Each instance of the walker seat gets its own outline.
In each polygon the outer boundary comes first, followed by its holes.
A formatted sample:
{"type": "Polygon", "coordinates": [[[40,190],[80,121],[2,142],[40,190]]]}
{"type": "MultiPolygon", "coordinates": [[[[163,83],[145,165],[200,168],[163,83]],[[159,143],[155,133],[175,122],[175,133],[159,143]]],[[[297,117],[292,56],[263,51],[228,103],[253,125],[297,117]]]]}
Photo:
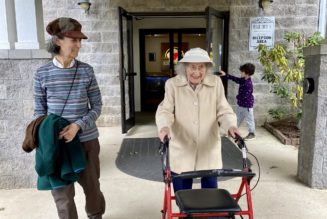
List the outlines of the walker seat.
{"type": "Polygon", "coordinates": [[[224,189],[191,189],[187,190],[180,190],[175,193],[176,198],[176,202],[181,211],[182,212],[187,214],[202,213],[230,212],[231,213],[239,212],[242,210],[238,204],[228,191],[224,189]]]}

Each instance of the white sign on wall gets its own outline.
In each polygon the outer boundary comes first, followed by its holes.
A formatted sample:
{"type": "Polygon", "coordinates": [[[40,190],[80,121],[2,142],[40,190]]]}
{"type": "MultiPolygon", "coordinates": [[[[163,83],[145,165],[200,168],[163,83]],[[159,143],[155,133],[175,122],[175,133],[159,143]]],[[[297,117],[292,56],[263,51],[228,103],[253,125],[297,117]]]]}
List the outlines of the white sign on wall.
{"type": "Polygon", "coordinates": [[[258,50],[256,48],[259,44],[263,44],[270,48],[274,46],[275,36],[275,17],[271,16],[267,17],[251,17],[250,20],[250,25],[249,46],[249,50],[252,51],[258,50]]]}

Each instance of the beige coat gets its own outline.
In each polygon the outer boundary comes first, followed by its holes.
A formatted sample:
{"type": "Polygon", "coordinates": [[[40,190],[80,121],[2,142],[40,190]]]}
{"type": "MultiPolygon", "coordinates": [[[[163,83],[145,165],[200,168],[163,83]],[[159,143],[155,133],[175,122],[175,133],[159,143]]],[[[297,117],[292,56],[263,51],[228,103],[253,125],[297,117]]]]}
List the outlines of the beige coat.
{"type": "Polygon", "coordinates": [[[170,144],[170,162],[172,171],[178,173],[186,171],[222,168],[220,127],[226,132],[232,126],[236,127],[236,116],[231,107],[228,103],[225,97],[223,85],[219,76],[211,75],[206,75],[202,83],[193,90],[188,83],[185,75],[179,75],[166,81],[165,88],[165,97],[158,107],[156,114],[156,123],[159,131],[164,127],[169,127],[171,137],[170,144]]]}

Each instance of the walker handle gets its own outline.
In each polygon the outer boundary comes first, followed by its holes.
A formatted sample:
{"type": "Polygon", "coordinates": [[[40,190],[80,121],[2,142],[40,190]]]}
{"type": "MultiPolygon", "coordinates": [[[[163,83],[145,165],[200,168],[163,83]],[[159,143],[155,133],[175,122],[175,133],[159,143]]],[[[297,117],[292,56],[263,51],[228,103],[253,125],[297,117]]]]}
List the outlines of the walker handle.
{"type": "Polygon", "coordinates": [[[169,139],[167,135],[166,135],[163,140],[163,142],[160,142],[159,150],[159,154],[164,155],[162,154],[166,153],[167,150],[169,146],[169,139]]]}
{"type": "Polygon", "coordinates": [[[173,175],[172,177],[173,179],[177,178],[186,179],[193,178],[212,177],[249,177],[250,179],[254,177],[256,174],[254,173],[238,169],[213,169],[209,170],[203,170],[193,171],[183,172],[177,175],[173,175]]]}
{"type": "Polygon", "coordinates": [[[169,139],[168,135],[165,135],[165,136],[163,140],[163,144],[167,145],[168,148],[169,144],[169,139]]]}
{"type": "Polygon", "coordinates": [[[170,170],[170,166],[169,151],[169,139],[167,135],[166,135],[163,140],[163,142],[160,142],[159,151],[160,156],[161,154],[162,166],[163,174],[165,177],[165,172],[166,170],[170,170]]]}
{"type": "Polygon", "coordinates": [[[240,149],[242,150],[242,148],[246,148],[246,144],[245,144],[244,140],[239,134],[235,133],[234,143],[235,142],[239,148],[240,149]]]}
{"type": "Polygon", "coordinates": [[[252,172],[251,171],[249,167],[248,168],[247,159],[247,148],[243,138],[239,135],[240,134],[235,133],[235,142],[241,151],[242,153],[243,170],[246,171],[252,172]]]}

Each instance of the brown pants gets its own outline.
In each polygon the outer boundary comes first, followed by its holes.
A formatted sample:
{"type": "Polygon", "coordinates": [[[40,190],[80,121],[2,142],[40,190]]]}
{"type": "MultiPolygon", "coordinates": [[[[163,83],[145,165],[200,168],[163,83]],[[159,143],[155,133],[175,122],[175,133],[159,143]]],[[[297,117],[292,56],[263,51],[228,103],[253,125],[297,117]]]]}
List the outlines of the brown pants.
{"type": "MultiPolygon", "coordinates": [[[[88,161],[86,169],[80,174],[80,178],[78,182],[83,188],[86,200],[85,209],[87,214],[89,218],[101,219],[105,211],[105,200],[100,188],[99,177],[100,179],[100,166],[99,157],[100,147],[98,139],[94,139],[94,140],[83,142],[82,145],[85,149],[87,161],[88,161]]],[[[51,191],[53,197],[55,201],[58,213],[60,219],[77,219],[78,217],[76,208],[74,200],[75,192],[74,184],[71,184],[65,187],[57,189],[51,191]]]]}

